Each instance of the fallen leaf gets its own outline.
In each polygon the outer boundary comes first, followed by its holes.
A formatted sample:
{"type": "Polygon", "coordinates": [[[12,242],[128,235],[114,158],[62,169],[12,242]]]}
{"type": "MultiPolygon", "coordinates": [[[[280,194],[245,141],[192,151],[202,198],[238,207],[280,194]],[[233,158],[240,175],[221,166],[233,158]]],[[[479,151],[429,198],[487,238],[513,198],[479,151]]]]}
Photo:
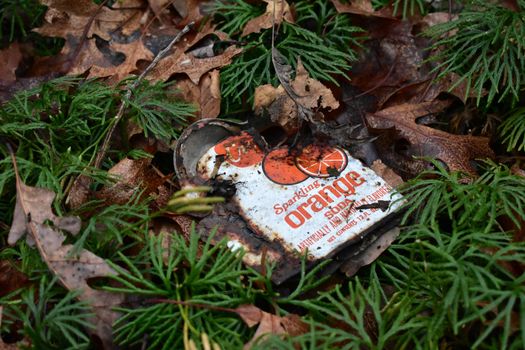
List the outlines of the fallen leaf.
{"type": "MultiPolygon", "coordinates": [[[[116,66],[106,66],[102,67],[95,65],[92,67],[89,73],[89,77],[104,77],[111,76],[111,81],[117,83],[119,82],[131,73],[137,70],[137,62],[141,60],[150,61],[154,59],[153,54],[144,44],[140,38],[130,43],[122,44],[115,42],[110,43],[111,48],[117,53],[121,53],[125,55],[125,61],[116,66]]],[[[70,72],[70,74],[76,74],[71,72],[70,72]]]]}
{"type": "Polygon", "coordinates": [[[268,29],[272,27],[273,23],[277,26],[281,24],[283,20],[290,23],[294,23],[294,19],[291,12],[290,7],[285,0],[262,0],[267,3],[267,5],[265,13],[258,17],[254,18],[247,22],[245,26],[241,35],[243,37],[252,33],[257,33],[264,29],[268,29]]]}
{"type": "Polygon", "coordinates": [[[228,40],[228,36],[224,32],[215,31],[211,25],[206,25],[201,32],[197,33],[191,41],[185,37],[180,43],[180,45],[175,46],[175,51],[170,55],[161,60],[146,78],[155,81],[159,80],[164,81],[168,79],[175,73],[185,73],[191,80],[194,84],[199,85],[200,80],[202,75],[212,70],[222,67],[231,63],[233,57],[242,52],[242,48],[238,48],[234,46],[230,46],[222,53],[212,57],[208,57],[198,58],[188,51],[202,39],[211,34],[216,35],[219,39],[224,41],[228,40]]]}
{"type": "MultiPolygon", "coordinates": [[[[417,103],[434,101],[439,95],[443,93],[454,96],[460,100],[465,104],[467,99],[470,98],[477,97],[478,92],[468,88],[467,82],[463,81],[457,85],[457,82],[461,77],[455,73],[451,73],[440,79],[435,80],[431,78],[425,81],[406,84],[392,93],[384,96],[383,99],[382,107],[388,107],[398,105],[398,104],[409,103],[417,104],[417,103]]],[[[482,91],[483,96],[487,91],[482,91]]]]}
{"type": "Polygon", "coordinates": [[[161,21],[163,21],[163,13],[168,12],[167,9],[170,4],[171,4],[172,0],[148,0],[148,3],[157,18],[161,21]]]}
{"type": "MultiPolygon", "coordinates": [[[[47,189],[27,186],[20,181],[17,184],[17,193],[16,204],[13,216],[13,222],[10,229],[8,237],[8,244],[13,245],[26,234],[27,230],[28,224],[33,223],[42,223],[49,221],[53,223],[56,228],[66,230],[75,235],[80,231],[81,223],[79,217],[56,217],[52,211],[51,207],[55,197],[55,193],[47,189]]],[[[27,240],[30,245],[34,245],[33,237],[27,234],[27,240]]]]}
{"type": "Polygon", "coordinates": [[[23,273],[16,268],[13,263],[7,260],[0,260],[0,298],[1,298],[8,294],[26,286],[29,284],[29,278],[23,273]]]}
{"type": "Polygon", "coordinates": [[[252,327],[258,324],[259,325],[254,335],[250,341],[244,345],[244,349],[247,350],[253,346],[255,342],[259,341],[266,335],[272,334],[279,335],[285,335],[296,336],[308,332],[309,328],[307,324],[301,320],[299,316],[294,314],[290,314],[283,317],[266,312],[253,305],[246,304],[238,307],[232,311],[238,314],[249,327],[252,327]]]}
{"type": "Polygon", "coordinates": [[[450,171],[462,171],[470,173],[477,173],[470,163],[471,160],[487,158],[493,158],[495,153],[489,148],[489,138],[466,135],[455,135],[417,123],[418,118],[440,112],[450,103],[439,101],[417,104],[404,104],[388,108],[372,114],[368,114],[366,118],[370,127],[377,129],[384,129],[395,128],[401,138],[406,139],[410,144],[410,150],[413,156],[421,156],[432,157],[442,161],[448,166],[450,171]]]}
{"type": "Polygon", "coordinates": [[[204,12],[202,8],[213,4],[211,0],[206,1],[200,0],[172,0],[171,3],[172,5],[180,15],[182,17],[182,21],[178,23],[178,27],[182,27],[188,24],[193,21],[198,25],[204,17],[204,12]]]}
{"type": "Polygon", "coordinates": [[[73,233],[78,233],[80,226],[79,218],[57,217],[52,213],[51,204],[55,196],[53,192],[47,189],[27,186],[20,179],[15,165],[17,195],[15,211],[8,241],[12,246],[25,234],[32,237],[42,258],[66,289],[80,292],[78,298],[88,303],[95,314],[90,321],[95,325],[94,334],[99,337],[106,348],[113,347],[112,324],[120,315],[111,309],[120,304],[124,299],[123,295],[93,289],[87,284],[88,279],[99,277],[106,277],[117,273],[102,259],[86,249],[75,252],[72,244],[63,245],[65,237],[59,229],[63,229],[73,233]],[[46,222],[52,222],[56,226],[49,226],[46,222]]]}
{"type": "Polygon", "coordinates": [[[378,11],[374,10],[372,5],[371,0],[350,0],[343,3],[339,0],[331,0],[338,13],[348,13],[357,15],[368,16],[372,16],[392,19],[393,18],[391,9],[384,7],[378,11]]]}
{"type": "Polygon", "coordinates": [[[397,226],[382,234],[363,251],[345,261],[340,268],[341,271],[346,274],[347,277],[351,277],[357,273],[361,267],[371,264],[392,244],[399,234],[400,230],[397,226]]]}
{"type": "MultiPolygon", "coordinates": [[[[299,59],[297,66],[295,79],[289,83],[295,96],[293,100],[282,85],[276,88],[271,85],[264,85],[256,88],[254,100],[254,110],[256,114],[261,115],[268,112],[272,121],[279,124],[286,130],[289,135],[294,134],[299,126],[301,121],[299,117],[297,103],[307,109],[317,112],[321,109],[329,110],[334,110],[339,107],[339,103],[335,98],[331,90],[318,81],[311,78],[299,59]]],[[[322,121],[322,113],[316,113],[317,117],[322,121]]]]}
{"type": "Polygon", "coordinates": [[[183,100],[194,104],[199,107],[195,115],[196,119],[219,117],[221,105],[220,80],[220,73],[218,69],[215,69],[204,74],[198,85],[194,84],[191,79],[187,78],[179,79],[172,87],[177,90],[183,100]]]}
{"type": "Polygon", "coordinates": [[[6,85],[16,81],[16,76],[15,72],[19,65],[22,59],[22,55],[19,44],[15,42],[5,49],[0,51],[0,62],[3,62],[0,66],[0,82],[2,85],[6,85]]]}
{"type": "Polygon", "coordinates": [[[114,3],[113,8],[106,6],[99,6],[88,0],[77,1],[73,6],[69,1],[60,0],[43,0],[42,3],[48,7],[43,25],[33,30],[45,36],[63,37],[66,41],[61,53],[65,73],[76,75],[81,74],[93,67],[89,77],[100,77],[113,76],[112,81],[119,81],[135,70],[137,61],[142,60],[151,60],[154,56],[144,45],[140,35],[133,40],[127,38],[121,42],[123,36],[129,36],[141,28],[142,2],[138,0],[128,0],[114,3]],[[125,57],[124,62],[119,61],[123,54],[125,57]]]}
{"type": "Polygon", "coordinates": [[[167,179],[167,177],[159,175],[151,166],[151,158],[143,158],[135,160],[127,158],[126,157],[109,170],[108,174],[117,180],[114,184],[106,186],[95,194],[96,198],[105,200],[107,204],[123,204],[128,202],[136,193],[141,192],[145,197],[156,191],[167,179]]]}
{"type": "Polygon", "coordinates": [[[369,167],[388,183],[391,187],[396,188],[400,185],[404,183],[403,179],[389,167],[383,163],[379,158],[372,163],[373,164],[369,167]]]}

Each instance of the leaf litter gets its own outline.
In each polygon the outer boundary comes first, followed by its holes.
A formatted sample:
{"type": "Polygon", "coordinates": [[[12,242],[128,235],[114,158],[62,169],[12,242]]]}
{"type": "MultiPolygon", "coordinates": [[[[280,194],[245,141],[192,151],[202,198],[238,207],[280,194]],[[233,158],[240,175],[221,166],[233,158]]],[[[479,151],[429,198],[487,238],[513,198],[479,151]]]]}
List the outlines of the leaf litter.
{"type": "Polygon", "coordinates": [[[13,245],[25,235],[29,243],[36,246],[43,260],[57,277],[64,287],[71,291],[79,291],[79,299],[87,302],[95,315],[91,321],[95,327],[94,334],[98,336],[106,348],[111,348],[113,344],[113,335],[112,324],[119,316],[118,312],[111,310],[123,302],[123,296],[117,293],[106,292],[92,288],[88,283],[89,279],[117,274],[104,260],[86,249],[76,252],[73,245],[64,243],[66,238],[61,230],[67,231],[74,235],[78,234],[80,227],[80,219],[76,217],[56,217],[52,211],[51,206],[56,194],[47,189],[28,186],[23,183],[19,176],[16,164],[16,160],[13,154],[13,163],[15,170],[17,193],[15,212],[8,240],[9,244],[13,245]]]}
{"type": "MultiPolygon", "coordinates": [[[[350,14],[360,23],[367,22],[370,39],[363,45],[370,49],[361,51],[361,57],[350,72],[352,92],[348,100],[361,101],[365,98],[375,98],[372,109],[362,115],[361,128],[369,128],[378,138],[364,137],[365,143],[385,143],[389,149],[399,140],[408,142],[408,149],[390,159],[373,159],[371,167],[393,187],[401,186],[403,179],[387,165],[398,162],[404,176],[421,163],[409,157],[431,157],[442,161],[451,171],[458,170],[474,174],[473,160],[496,157],[486,137],[453,134],[430,126],[420,121],[432,115],[447,114],[449,106],[458,101],[465,104],[469,97],[465,83],[455,86],[458,76],[452,74],[446,79],[435,82],[432,63],[426,61],[428,42],[417,34],[424,27],[450,20],[450,14],[438,13],[403,21],[393,16],[391,7],[374,10],[370,1],[364,0],[345,2],[333,0],[337,12],[350,14]]],[[[84,0],[75,5],[59,0],[44,0],[48,8],[44,25],[35,30],[43,35],[64,38],[66,43],[59,56],[67,74],[85,74],[89,77],[108,77],[107,82],[115,84],[130,74],[139,74],[158,54],[162,35],[176,32],[172,23],[182,26],[193,20],[200,22],[203,16],[198,2],[164,1],[129,1],[117,2],[111,7],[84,0]],[[163,25],[151,24],[155,17],[163,25]],[[177,21],[173,20],[173,11],[178,12],[177,21]]],[[[29,244],[36,245],[44,261],[67,289],[83,291],[78,298],[89,302],[95,314],[96,334],[108,348],[113,347],[111,325],[119,314],[111,309],[124,301],[123,295],[92,289],[87,281],[92,278],[109,276],[115,273],[104,260],[85,249],[75,253],[71,244],[65,244],[64,230],[76,235],[82,226],[79,218],[55,216],[51,208],[56,194],[49,190],[25,185],[17,175],[17,200],[8,242],[11,246],[25,236],[29,244]]],[[[272,60],[281,86],[265,85],[256,88],[253,109],[260,118],[268,116],[272,122],[283,128],[289,137],[298,134],[304,122],[315,132],[332,138],[338,144],[352,144],[349,140],[355,126],[339,134],[331,123],[348,101],[342,100],[341,87],[325,84],[310,77],[299,56],[295,76],[287,62],[278,52],[272,52],[272,60]]],[[[218,117],[221,113],[220,69],[233,61],[244,50],[207,22],[197,33],[193,33],[174,46],[169,55],[153,68],[145,78],[154,81],[174,80],[174,85],[186,99],[201,107],[195,118],[218,117]],[[226,49],[216,51],[215,42],[230,43],[226,49]]],[[[145,195],[151,195],[164,185],[166,178],[152,170],[151,160],[123,159],[108,172],[120,176],[116,183],[87,194],[113,203],[123,203],[135,192],[143,190],[145,195]]],[[[247,350],[263,334],[296,335],[308,332],[306,325],[297,314],[281,316],[266,312],[254,305],[242,305],[234,310],[250,328],[258,325],[253,338],[244,346],[247,350]]],[[[264,14],[249,21],[243,28],[242,36],[248,36],[284,22],[294,23],[293,10],[286,1],[265,1],[267,7],[264,14]]],[[[7,57],[8,64],[0,68],[1,84],[12,84],[17,78],[15,73],[22,59],[18,46],[13,43],[8,49],[0,51],[0,57],[7,57]]],[[[372,263],[381,252],[366,251],[345,262],[341,270],[350,277],[356,273],[355,267],[372,263]]],[[[186,235],[190,230],[191,215],[173,215],[174,225],[167,225],[161,232],[174,231],[178,225],[186,235]]],[[[389,246],[400,232],[393,228],[376,243],[389,246]]]]}

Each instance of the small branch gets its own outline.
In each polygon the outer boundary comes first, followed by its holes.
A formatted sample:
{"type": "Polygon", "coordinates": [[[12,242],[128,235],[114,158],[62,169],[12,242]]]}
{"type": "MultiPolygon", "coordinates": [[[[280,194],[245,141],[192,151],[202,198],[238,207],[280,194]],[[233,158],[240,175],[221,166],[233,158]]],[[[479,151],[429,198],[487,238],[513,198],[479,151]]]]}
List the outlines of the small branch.
{"type": "Polygon", "coordinates": [[[144,78],[158,63],[161,59],[165,57],[172,48],[185,34],[189,32],[194,24],[194,22],[191,22],[182,29],[164,49],[160,51],[154,59],[135,81],[126,88],[126,92],[123,98],[117,113],[114,118],[111,126],[102,144],[101,148],[97,154],[94,164],[94,168],[99,168],[106,155],[112,136],[116,127],[123,116],[126,106],[126,102],[131,98],[134,88],[135,90],[144,78]]]}

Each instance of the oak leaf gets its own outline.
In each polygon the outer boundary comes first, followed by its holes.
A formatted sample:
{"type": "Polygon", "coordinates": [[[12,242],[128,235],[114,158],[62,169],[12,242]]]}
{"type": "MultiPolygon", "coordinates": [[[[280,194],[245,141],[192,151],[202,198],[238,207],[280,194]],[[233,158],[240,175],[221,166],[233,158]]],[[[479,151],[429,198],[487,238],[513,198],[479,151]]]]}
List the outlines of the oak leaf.
{"type": "Polygon", "coordinates": [[[14,216],[8,240],[9,244],[14,245],[25,233],[34,242],[42,258],[66,289],[80,292],[78,299],[88,302],[94,314],[90,321],[96,326],[94,332],[101,340],[106,348],[113,347],[112,324],[120,315],[111,309],[123,302],[123,295],[93,289],[87,284],[88,279],[99,277],[106,277],[117,273],[101,258],[84,248],[77,252],[72,244],[64,244],[65,237],[59,228],[75,234],[80,230],[80,219],[72,217],[58,217],[53,214],[51,207],[55,194],[47,189],[27,186],[20,179],[16,170],[16,178],[17,197],[14,216]]]}
{"type": "Polygon", "coordinates": [[[467,135],[455,135],[417,123],[418,118],[440,112],[449,104],[444,101],[436,101],[417,104],[404,104],[384,109],[372,114],[368,114],[366,118],[370,127],[377,129],[384,129],[395,128],[401,138],[407,139],[410,144],[413,155],[433,157],[443,162],[448,166],[450,171],[462,171],[470,173],[477,173],[470,162],[476,159],[494,157],[494,153],[489,146],[489,138],[467,135]]]}
{"type": "Polygon", "coordinates": [[[148,61],[153,60],[153,53],[145,46],[140,38],[130,43],[123,44],[115,42],[111,42],[111,48],[115,51],[124,54],[126,58],[122,63],[117,66],[105,66],[103,67],[95,65],[92,67],[89,73],[89,77],[102,77],[111,76],[111,81],[116,83],[122,80],[129,74],[137,70],[137,62],[141,60],[146,60],[148,61]]]}
{"type": "Polygon", "coordinates": [[[294,23],[294,19],[291,12],[290,7],[285,0],[262,0],[267,3],[267,5],[265,13],[247,22],[244,28],[241,36],[245,36],[253,33],[257,33],[264,29],[268,29],[272,27],[273,23],[278,26],[283,20],[290,23],[294,23]]]}
{"type": "MultiPolygon", "coordinates": [[[[256,88],[254,99],[254,111],[260,115],[267,111],[271,117],[272,121],[280,125],[290,134],[294,134],[301,122],[299,117],[297,104],[299,104],[304,108],[315,112],[321,109],[330,110],[334,110],[339,107],[339,103],[335,98],[331,90],[318,81],[309,76],[301,61],[299,59],[296,70],[296,76],[294,80],[290,82],[290,88],[293,90],[294,100],[282,85],[276,88],[269,84],[260,86],[256,88]]],[[[322,114],[317,113],[317,117],[322,119],[322,114]]]]}
{"type": "Polygon", "coordinates": [[[198,85],[201,78],[204,74],[210,71],[224,66],[230,64],[234,56],[242,52],[242,48],[238,48],[234,46],[230,46],[223,53],[210,57],[205,57],[199,58],[192,54],[189,50],[200,41],[210,34],[216,35],[218,39],[224,41],[228,40],[228,36],[224,32],[215,31],[212,26],[208,25],[191,40],[184,39],[176,47],[174,52],[159,62],[146,78],[155,81],[159,80],[164,81],[170,78],[170,76],[176,73],[185,73],[191,80],[194,84],[198,85]]]}
{"type": "Polygon", "coordinates": [[[141,36],[129,42],[123,43],[117,41],[119,35],[128,36],[127,42],[132,33],[140,30],[141,26],[140,21],[143,13],[141,8],[142,2],[138,0],[127,0],[115,3],[113,8],[95,5],[91,0],[81,0],[73,3],[63,0],[42,0],[43,4],[49,7],[46,13],[44,25],[33,30],[45,36],[63,37],[66,41],[61,53],[66,64],[64,70],[71,75],[81,74],[91,68],[90,77],[97,77],[114,76],[113,80],[118,81],[137,69],[136,64],[138,60],[151,60],[154,56],[144,45],[141,36]],[[125,55],[124,63],[116,62],[111,56],[125,55]],[[97,40],[107,44],[105,49],[101,49],[97,44],[97,40]]]}

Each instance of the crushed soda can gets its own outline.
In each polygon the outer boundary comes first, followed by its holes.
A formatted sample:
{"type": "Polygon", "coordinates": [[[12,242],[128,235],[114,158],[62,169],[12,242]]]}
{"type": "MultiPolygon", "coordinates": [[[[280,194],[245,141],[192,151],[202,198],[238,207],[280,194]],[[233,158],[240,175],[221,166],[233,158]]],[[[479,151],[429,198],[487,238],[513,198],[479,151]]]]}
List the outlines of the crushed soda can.
{"type": "MultiPolygon", "coordinates": [[[[381,253],[390,243],[380,237],[397,225],[397,211],[402,205],[402,197],[386,181],[343,148],[316,143],[309,144],[299,150],[284,146],[265,151],[260,136],[243,130],[241,125],[213,119],[199,121],[188,127],[179,140],[174,158],[176,172],[181,183],[194,185],[211,184],[222,186],[231,196],[225,205],[218,205],[213,213],[200,220],[198,227],[204,236],[213,229],[218,229],[215,239],[227,238],[230,249],[244,248],[244,263],[262,271],[266,263],[273,263],[272,280],[278,284],[299,272],[301,265],[301,256],[305,254],[309,267],[330,257],[334,262],[334,266],[340,266],[349,261],[351,265],[359,261],[356,257],[368,250],[381,253]]],[[[346,270],[356,271],[360,266],[352,266],[346,270]]]]}

